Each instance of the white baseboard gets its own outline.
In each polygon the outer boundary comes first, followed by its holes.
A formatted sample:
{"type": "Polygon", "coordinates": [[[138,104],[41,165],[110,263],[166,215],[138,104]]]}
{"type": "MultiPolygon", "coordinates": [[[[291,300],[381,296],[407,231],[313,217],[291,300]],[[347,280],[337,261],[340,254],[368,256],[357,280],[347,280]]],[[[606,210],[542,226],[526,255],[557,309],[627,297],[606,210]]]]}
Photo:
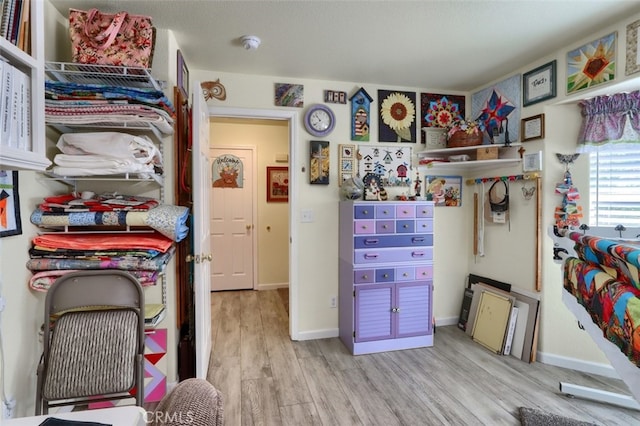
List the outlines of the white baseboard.
{"type": "Polygon", "coordinates": [[[296,340],[300,341],[321,339],[328,338],[339,337],[339,329],[335,328],[336,329],[312,330],[314,331],[299,332],[296,340]]]}
{"type": "Polygon", "coordinates": [[[272,290],[282,288],[288,288],[290,283],[286,282],[284,283],[274,283],[262,284],[258,284],[256,290],[262,291],[263,290],[272,290]]]}
{"type": "Polygon", "coordinates": [[[439,326],[457,325],[459,320],[459,317],[450,317],[446,318],[436,318],[435,321],[436,327],[439,326]]]}
{"type": "Polygon", "coordinates": [[[537,352],[536,359],[544,364],[565,368],[586,373],[593,374],[616,379],[620,379],[620,377],[610,365],[586,361],[542,352],[537,352]]]}

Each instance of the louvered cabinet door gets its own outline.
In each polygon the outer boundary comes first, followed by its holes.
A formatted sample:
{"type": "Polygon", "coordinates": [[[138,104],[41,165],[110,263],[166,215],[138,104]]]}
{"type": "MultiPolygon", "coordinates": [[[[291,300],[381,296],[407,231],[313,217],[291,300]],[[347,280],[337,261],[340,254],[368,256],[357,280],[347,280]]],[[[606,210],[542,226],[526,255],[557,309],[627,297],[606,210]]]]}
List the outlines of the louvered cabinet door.
{"type": "Polygon", "coordinates": [[[431,282],[410,282],[408,283],[399,283],[395,284],[396,288],[395,307],[394,317],[395,323],[395,337],[406,337],[432,334],[432,315],[431,311],[432,303],[432,286],[431,282]]]}
{"type": "Polygon", "coordinates": [[[355,334],[354,341],[361,342],[393,338],[394,332],[392,312],[394,299],[395,288],[395,284],[373,284],[371,285],[359,285],[355,286],[355,334]]]}

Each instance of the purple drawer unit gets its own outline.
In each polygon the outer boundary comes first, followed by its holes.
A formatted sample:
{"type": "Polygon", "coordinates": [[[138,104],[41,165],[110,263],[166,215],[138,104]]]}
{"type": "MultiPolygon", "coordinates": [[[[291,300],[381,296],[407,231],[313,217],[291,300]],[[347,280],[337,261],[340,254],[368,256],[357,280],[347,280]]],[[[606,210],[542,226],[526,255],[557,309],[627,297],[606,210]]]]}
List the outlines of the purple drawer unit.
{"type": "Polygon", "coordinates": [[[395,232],[395,224],[394,220],[377,220],[376,219],[375,224],[376,233],[381,234],[390,234],[395,232]]]}
{"type": "Polygon", "coordinates": [[[408,204],[404,205],[402,204],[397,206],[396,207],[396,218],[414,218],[415,216],[415,206],[413,205],[408,204]]]}
{"type": "Polygon", "coordinates": [[[423,233],[432,233],[433,231],[433,219],[419,219],[417,220],[416,221],[416,232],[423,233]]]}
{"type": "Polygon", "coordinates": [[[359,264],[368,264],[394,262],[428,261],[433,259],[433,251],[432,247],[415,247],[413,248],[392,248],[375,250],[377,249],[358,249],[354,250],[354,263],[359,264]]]}
{"type": "Polygon", "coordinates": [[[373,219],[375,216],[375,206],[371,205],[358,205],[354,206],[354,218],[357,219],[373,219]]]}
{"type": "Polygon", "coordinates": [[[415,220],[397,220],[396,223],[396,232],[399,233],[412,233],[416,232],[415,229],[415,220]]]}
{"type": "Polygon", "coordinates": [[[356,249],[377,248],[402,247],[431,246],[433,241],[433,234],[413,234],[409,235],[375,235],[358,237],[358,236],[354,237],[354,246],[356,249]]]}
{"type": "Polygon", "coordinates": [[[375,233],[375,221],[373,220],[357,220],[355,221],[354,222],[354,234],[371,234],[375,233]]]}
{"type": "Polygon", "coordinates": [[[419,266],[415,268],[415,273],[416,279],[422,280],[426,279],[431,280],[433,277],[433,266],[434,265],[430,264],[429,265],[425,265],[419,266]]]}
{"type": "Polygon", "coordinates": [[[396,280],[399,281],[411,281],[415,280],[416,274],[416,268],[412,266],[410,267],[402,267],[396,268],[396,280]]]}
{"type": "Polygon", "coordinates": [[[419,218],[433,218],[433,206],[431,205],[417,205],[416,208],[416,217],[419,218]]]}
{"type": "Polygon", "coordinates": [[[391,219],[395,217],[395,210],[393,206],[383,205],[379,205],[381,206],[375,206],[375,215],[376,219],[391,219]]]}
{"type": "Polygon", "coordinates": [[[354,270],[354,283],[357,284],[368,283],[372,283],[374,282],[375,274],[375,270],[373,269],[361,269],[357,270],[354,270]]]}
{"type": "Polygon", "coordinates": [[[385,268],[383,269],[376,269],[375,272],[375,282],[390,282],[394,281],[395,277],[395,270],[392,268],[385,268]]]}

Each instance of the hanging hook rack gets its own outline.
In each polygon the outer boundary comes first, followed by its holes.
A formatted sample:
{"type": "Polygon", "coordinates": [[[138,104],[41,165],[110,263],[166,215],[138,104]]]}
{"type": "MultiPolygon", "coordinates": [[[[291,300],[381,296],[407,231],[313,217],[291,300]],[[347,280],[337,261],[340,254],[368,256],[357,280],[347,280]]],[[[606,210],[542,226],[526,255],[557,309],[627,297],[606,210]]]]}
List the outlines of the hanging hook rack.
{"type": "Polygon", "coordinates": [[[531,180],[538,179],[541,175],[538,173],[526,173],[528,174],[508,175],[504,176],[486,177],[479,178],[473,179],[467,179],[465,184],[470,185],[479,184],[488,182],[499,181],[508,181],[531,180]]]}

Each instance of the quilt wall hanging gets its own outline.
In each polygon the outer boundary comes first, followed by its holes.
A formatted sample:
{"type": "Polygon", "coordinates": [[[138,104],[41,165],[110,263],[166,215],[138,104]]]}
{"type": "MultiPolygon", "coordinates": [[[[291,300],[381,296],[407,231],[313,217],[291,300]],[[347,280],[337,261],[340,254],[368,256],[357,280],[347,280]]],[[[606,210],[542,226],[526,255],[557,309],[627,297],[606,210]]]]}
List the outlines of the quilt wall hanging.
{"type": "Polygon", "coordinates": [[[519,140],[519,135],[521,108],[521,75],[517,74],[494,85],[481,90],[473,94],[471,100],[471,109],[472,119],[482,121],[486,130],[483,144],[508,144],[519,140]]]}
{"type": "Polygon", "coordinates": [[[412,92],[402,92],[396,91],[378,90],[378,97],[380,104],[379,137],[379,142],[416,142],[416,94],[412,92]]]}
{"type": "Polygon", "coordinates": [[[358,148],[358,174],[363,178],[370,173],[378,176],[377,182],[383,187],[404,186],[409,186],[412,182],[410,171],[412,148],[405,146],[368,146],[360,145],[358,148]]]}

